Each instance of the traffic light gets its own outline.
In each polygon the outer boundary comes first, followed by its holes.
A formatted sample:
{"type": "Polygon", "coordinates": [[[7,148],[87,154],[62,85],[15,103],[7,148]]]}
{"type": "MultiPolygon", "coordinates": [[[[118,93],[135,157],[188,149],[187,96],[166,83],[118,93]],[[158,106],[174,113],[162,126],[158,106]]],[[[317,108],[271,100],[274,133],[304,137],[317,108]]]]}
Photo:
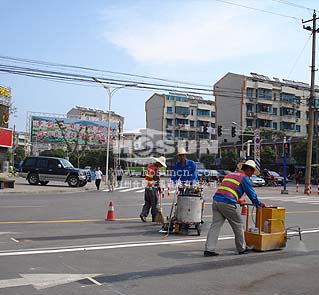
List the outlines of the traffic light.
{"type": "Polygon", "coordinates": [[[222,126],[220,125],[218,125],[218,136],[221,136],[222,134],[222,126]]]}
{"type": "Polygon", "coordinates": [[[284,143],[284,155],[287,155],[285,156],[289,155],[290,146],[289,143],[284,143]]]}
{"type": "Polygon", "coordinates": [[[236,136],[236,128],[237,127],[233,126],[231,128],[231,136],[234,137],[236,136]]]}

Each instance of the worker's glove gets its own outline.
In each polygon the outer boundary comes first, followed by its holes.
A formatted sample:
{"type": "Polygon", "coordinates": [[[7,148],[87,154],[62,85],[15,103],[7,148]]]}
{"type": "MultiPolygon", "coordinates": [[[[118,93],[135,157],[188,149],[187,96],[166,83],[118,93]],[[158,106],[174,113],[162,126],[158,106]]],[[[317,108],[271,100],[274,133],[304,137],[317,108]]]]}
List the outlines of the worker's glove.
{"type": "Polygon", "coordinates": [[[266,208],[267,207],[265,203],[263,202],[261,202],[261,206],[262,208],[266,208]]]}

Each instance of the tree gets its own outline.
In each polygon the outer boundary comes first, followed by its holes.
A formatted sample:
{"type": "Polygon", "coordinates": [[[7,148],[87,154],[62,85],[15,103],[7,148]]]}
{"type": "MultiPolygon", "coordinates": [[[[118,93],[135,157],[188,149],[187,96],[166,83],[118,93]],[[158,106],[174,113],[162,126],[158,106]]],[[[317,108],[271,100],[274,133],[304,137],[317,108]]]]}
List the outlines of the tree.
{"type": "Polygon", "coordinates": [[[43,156],[53,157],[64,158],[66,157],[66,152],[62,149],[57,149],[53,150],[46,150],[41,152],[40,155],[43,156]]]}
{"type": "Polygon", "coordinates": [[[233,151],[223,151],[222,153],[221,166],[226,170],[234,170],[236,166],[236,164],[238,160],[235,152],[233,151]]]}
{"type": "Polygon", "coordinates": [[[265,147],[263,147],[261,151],[260,156],[263,165],[264,164],[271,164],[275,163],[276,158],[276,154],[274,150],[271,147],[267,146],[265,147]]]}
{"type": "Polygon", "coordinates": [[[88,134],[88,127],[83,128],[83,126],[82,126],[77,130],[72,130],[77,135],[71,140],[66,137],[66,130],[67,128],[64,123],[63,120],[57,120],[56,118],[56,123],[59,128],[61,131],[64,143],[65,143],[67,148],[68,154],[70,154],[72,158],[75,158],[77,165],[78,169],[80,165],[80,159],[83,155],[87,148],[88,144],[89,135],[88,134]],[[79,142],[82,136],[83,139],[84,137],[84,144],[81,145],[81,150],[79,142]]]}
{"type": "Polygon", "coordinates": [[[306,163],[307,145],[307,144],[306,140],[302,140],[293,146],[292,151],[292,155],[294,159],[295,159],[297,164],[301,165],[305,165],[306,163]]]}
{"type": "Polygon", "coordinates": [[[213,165],[215,161],[215,156],[211,154],[203,154],[200,159],[200,163],[201,161],[205,166],[206,169],[212,169],[213,167],[213,165]]]}

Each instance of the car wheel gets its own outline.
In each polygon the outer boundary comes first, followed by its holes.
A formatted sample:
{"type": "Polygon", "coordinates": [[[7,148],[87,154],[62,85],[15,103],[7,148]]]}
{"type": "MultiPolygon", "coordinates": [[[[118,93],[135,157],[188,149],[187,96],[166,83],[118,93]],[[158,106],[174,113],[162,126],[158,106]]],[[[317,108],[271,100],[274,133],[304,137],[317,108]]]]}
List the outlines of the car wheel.
{"type": "Polygon", "coordinates": [[[33,173],[32,173],[30,174],[29,174],[27,179],[30,185],[37,185],[39,182],[39,176],[37,174],[33,173]]]}
{"type": "Polygon", "coordinates": [[[79,180],[77,176],[73,175],[71,175],[68,179],[68,185],[71,187],[75,187],[79,186],[79,180]]]}
{"type": "Polygon", "coordinates": [[[50,182],[48,181],[40,181],[40,184],[43,186],[48,184],[50,182]]]}

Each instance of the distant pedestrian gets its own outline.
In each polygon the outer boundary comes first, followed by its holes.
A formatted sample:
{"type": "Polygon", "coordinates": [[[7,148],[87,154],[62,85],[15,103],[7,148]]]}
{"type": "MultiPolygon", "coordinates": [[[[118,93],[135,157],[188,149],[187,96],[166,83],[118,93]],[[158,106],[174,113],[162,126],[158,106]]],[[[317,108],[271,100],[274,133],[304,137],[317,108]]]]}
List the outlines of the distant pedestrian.
{"type": "Polygon", "coordinates": [[[120,187],[122,182],[123,172],[122,168],[120,167],[118,167],[117,171],[116,169],[116,174],[117,186],[120,187]]]}
{"type": "Polygon", "coordinates": [[[100,189],[100,185],[101,181],[103,178],[103,174],[101,170],[100,171],[100,167],[97,167],[94,174],[95,174],[95,184],[98,191],[100,189]]]}
{"type": "Polygon", "coordinates": [[[108,174],[108,186],[109,192],[112,192],[114,189],[114,171],[112,167],[110,169],[109,167],[108,174]]]}

